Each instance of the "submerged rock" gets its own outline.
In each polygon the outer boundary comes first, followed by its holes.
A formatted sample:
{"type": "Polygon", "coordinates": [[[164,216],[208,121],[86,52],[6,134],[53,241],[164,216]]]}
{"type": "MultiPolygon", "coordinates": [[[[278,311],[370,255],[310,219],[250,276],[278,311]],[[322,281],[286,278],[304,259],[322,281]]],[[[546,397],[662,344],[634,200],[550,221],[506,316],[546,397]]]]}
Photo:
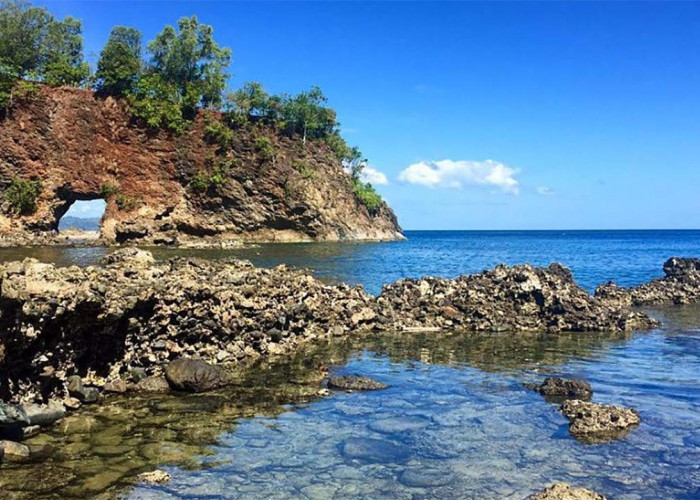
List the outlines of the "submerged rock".
{"type": "Polygon", "coordinates": [[[547,377],[539,386],[535,386],[534,390],[543,396],[549,401],[562,403],[567,400],[572,399],[586,401],[590,400],[592,393],[592,389],[589,383],[585,381],[576,379],[568,379],[552,377],[547,377]]]}
{"type": "Polygon", "coordinates": [[[601,443],[622,438],[627,432],[641,423],[638,411],[624,407],[611,405],[604,405],[576,400],[568,400],[561,407],[561,411],[570,420],[569,431],[574,437],[582,441],[590,443],[601,443]]]}
{"type": "Polygon", "coordinates": [[[371,463],[398,463],[406,461],[410,456],[410,451],[407,447],[383,440],[367,438],[349,438],[341,444],[341,452],[346,459],[355,460],[371,463]]]}
{"type": "Polygon", "coordinates": [[[583,488],[573,487],[566,483],[555,483],[555,484],[525,498],[524,500],[607,500],[604,496],[583,488]]]}
{"type": "Polygon", "coordinates": [[[346,375],[344,376],[335,376],[329,377],[327,384],[329,388],[338,390],[355,391],[369,391],[387,389],[387,385],[367,377],[355,375],[352,376],[346,375]]]}
{"type": "Polygon", "coordinates": [[[165,370],[165,377],[172,388],[176,390],[191,392],[204,392],[225,386],[231,382],[231,378],[224,368],[219,366],[215,366],[198,359],[180,358],[168,364],[165,370]]]}

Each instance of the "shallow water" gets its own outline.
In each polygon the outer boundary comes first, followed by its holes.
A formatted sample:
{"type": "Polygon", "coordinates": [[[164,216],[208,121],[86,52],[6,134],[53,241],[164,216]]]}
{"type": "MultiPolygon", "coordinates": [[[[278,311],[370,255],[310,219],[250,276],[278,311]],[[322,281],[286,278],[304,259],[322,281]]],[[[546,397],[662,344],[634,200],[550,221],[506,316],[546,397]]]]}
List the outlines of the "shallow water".
{"type": "MultiPolygon", "coordinates": [[[[125,497],[136,498],[520,498],[555,481],[567,481],[616,498],[700,498],[700,307],[654,309],[664,326],[652,332],[625,334],[514,335],[510,334],[385,334],[312,346],[289,360],[261,364],[242,373],[239,384],[224,391],[198,396],[111,397],[104,406],[83,409],[28,443],[45,453],[37,462],[0,467],[0,490],[5,498],[125,497]],[[595,402],[628,405],[641,411],[642,424],[617,442],[593,445],[580,443],[568,435],[567,422],[554,406],[523,386],[550,375],[581,377],[592,382],[595,402]],[[319,393],[326,366],[334,373],[360,373],[391,385],[387,390],[369,393],[319,393]],[[159,467],[172,473],[172,481],[165,486],[134,485],[137,473],[159,467]]],[[[391,244],[263,246],[238,252],[185,251],[210,258],[236,254],[266,266],[281,262],[312,268],[322,277],[363,283],[374,292],[383,283],[406,275],[435,274],[448,276],[488,267],[500,261],[543,264],[557,259],[571,266],[578,279],[589,289],[610,278],[629,285],[660,275],[662,261],[673,255],[700,255],[700,232],[599,232],[573,235],[519,235],[427,234],[409,235],[411,241],[391,244]]],[[[105,249],[21,249],[64,264],[94,262],[105,249]]],[[[181,252],[166,250],[156,255],[165,258],[181,252]]],[[[9,258],[11,250],[0,250],[0,258],[9,258]]]]}

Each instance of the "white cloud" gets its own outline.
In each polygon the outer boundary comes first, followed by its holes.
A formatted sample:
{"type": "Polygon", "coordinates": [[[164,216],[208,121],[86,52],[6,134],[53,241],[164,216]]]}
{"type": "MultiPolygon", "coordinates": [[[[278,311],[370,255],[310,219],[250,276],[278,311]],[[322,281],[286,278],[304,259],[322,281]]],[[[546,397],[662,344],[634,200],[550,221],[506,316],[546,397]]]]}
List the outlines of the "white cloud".
{"type": "Polygon", "coordinates": [[[550,188],[546,186],[537,186],[536,191],[539,195],[546,196],[554,194],[554,191],[550,188]]]}
{"type": "Polygon", "coordinates": [[[519,171],[509,167],[502,163],[491,160],[481,161],[455,161],[447,159],[439,161],[425,161],[413,164],[408,167],[399,174],[399,180],[413,184],[431,187],[461,188],[466,185],[496,186],[506,193],[518,194],[519,190],[518,182],[515,176],[519,171]]]}
{"type": "Polygon", "coordinates": [[[370,166],[366,166],[363,170],[360,176],[364,182],[369,182],[375,185],[384,185],[388,184],[388,179],[386,175],[382,172],[370,166]]]}

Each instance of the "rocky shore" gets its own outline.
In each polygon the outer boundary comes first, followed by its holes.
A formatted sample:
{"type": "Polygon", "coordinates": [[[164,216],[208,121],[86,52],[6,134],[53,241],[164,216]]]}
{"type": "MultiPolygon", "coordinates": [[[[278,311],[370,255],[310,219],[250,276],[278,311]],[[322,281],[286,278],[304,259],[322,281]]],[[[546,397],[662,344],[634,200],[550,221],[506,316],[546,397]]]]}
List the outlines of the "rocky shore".
{"type": "Polygon", "coordinates": [[[70,377],[77,377],[84,388],[120,392],[129,388],[151,389],[165,386],[162,377],[166,365],[177,358],[198,358],[215,365],[237,364],[263,356],[285,354],[314,339],[376,331],[427,332],[438,329],[458,331],[625,331],[652,328],[658,324],[649,316],[609,297],[593,297],[575,284],[569,270],[555,263],[547,268],[499,266],[493,270],[452,279],[427,278],[401,281],[385,287],[377,298],[356,287],[323,284],[306,272],[279,266],[273,269],[256,268],[246,261],[232,260],[217,262],[193,259],[175,259],[157,264],[150,253],[127,247],[107,256],[102,267],[60,268],[31,259],[0,265],[0,397],[6,401],[46,401],[53,398],[80,397],[80,391],[69,389],[70,377]]]}

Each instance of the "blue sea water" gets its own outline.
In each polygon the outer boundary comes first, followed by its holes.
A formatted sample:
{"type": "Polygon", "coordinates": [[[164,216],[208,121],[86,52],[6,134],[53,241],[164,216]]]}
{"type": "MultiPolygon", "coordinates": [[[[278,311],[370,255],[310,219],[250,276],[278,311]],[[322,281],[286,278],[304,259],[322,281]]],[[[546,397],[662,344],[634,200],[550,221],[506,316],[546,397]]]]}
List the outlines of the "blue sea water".
{"type": "MultiPolygon", "coordinates": [[[[339,361],[327,361],[333,373],[359,373],[387,383],[390,389],[369,393],[334,393],[299,404],[287,404],[271,415],[240,417],[223,429],[209,447],[211,455],[197,457],[200,466],[165,466],[173,478],[167,485],[139,485],[123,492],[134,499],[207,498],[271,499],[424,498],[519,499],[558,480],[589,488],[615,499],[700,498],[700,308],[691,306],[649,310],[664,326],[653,331],[622,334],[422,334],[386,334],[360,341],[339,361]],[[555,406],[523,386],[551,375],[584,378],[592,384],[595,402],[628,406],[639,410],[643,423],[618,440],[600,444],[585,444],[569,436],[566,420],[555,406]]],[[[408,241],[390,243],[265,245],[234,251],[153,249],[158,259],[186,254],[208,258],[243,257],[265,267],[282,263],[312,269],[321,279],[362,284],[376,294],[383,284],[405,277],[432,275],[449,277],[490,268],[499,263],[546,265],[557,260],[571,268],[578,282],[589,290],[608,280],[631,286],[662,275],[661,264],[671,256],[700,256],[700,231],[519,231],[477,232],[407,231],[408,241]]],[[[62,264],[98,262],[105,249],[21,249],[25,253],[62,264]]],[[[0,259],[16,258],[12,250],[0,250],[0,259]]],[[[261,375],[264,387],[273,376],[272,372],[261,375]]],[[[201,414],[201,426],[207,426],[208,416],[201,414]]]]}

